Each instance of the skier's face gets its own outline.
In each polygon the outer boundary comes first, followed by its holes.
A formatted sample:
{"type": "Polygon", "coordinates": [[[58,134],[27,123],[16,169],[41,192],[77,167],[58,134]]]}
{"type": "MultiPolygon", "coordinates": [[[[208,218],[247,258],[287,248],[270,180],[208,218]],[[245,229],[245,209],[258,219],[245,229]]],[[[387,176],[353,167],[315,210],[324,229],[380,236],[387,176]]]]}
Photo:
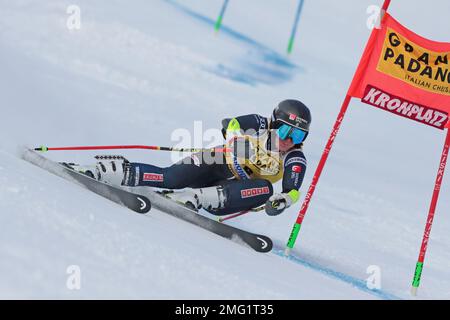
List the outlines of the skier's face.
{"type": "Polygon", "coordinates": [[[286,138],[288,139],[283,140],[279,138],[278,139],[278,143],[279,149],[281,152],[285,152],[290,150],[290,149],[294,147],[294,144],[291,138],[286,138]]]}

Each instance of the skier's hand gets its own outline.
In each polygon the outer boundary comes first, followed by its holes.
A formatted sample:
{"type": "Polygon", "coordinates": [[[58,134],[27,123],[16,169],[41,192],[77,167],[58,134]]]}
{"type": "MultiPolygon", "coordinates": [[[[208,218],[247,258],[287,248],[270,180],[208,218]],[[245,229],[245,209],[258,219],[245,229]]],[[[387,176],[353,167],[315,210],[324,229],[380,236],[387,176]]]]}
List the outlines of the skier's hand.
{"type": "Polygon", "coordinates": [[[226,130],[225,128],[225,132],[224,136],[227,141],[229,141],[235,137],[237,136],[242,137],[243,135],[241,130],[240,125],[237,119],[234,118],[229,121],[226,130]]]}
{"type": "Polygon", "coordinates": [[[292,204],[292,200],[290,196],[288,194],[284,193],[279,193],[281,194],[275,194],[269,198],[269,199],[266,203],[265,207],[266,213],[270,216],[275,216],[281,213],[287,208],[289,208],[292,204]]]}

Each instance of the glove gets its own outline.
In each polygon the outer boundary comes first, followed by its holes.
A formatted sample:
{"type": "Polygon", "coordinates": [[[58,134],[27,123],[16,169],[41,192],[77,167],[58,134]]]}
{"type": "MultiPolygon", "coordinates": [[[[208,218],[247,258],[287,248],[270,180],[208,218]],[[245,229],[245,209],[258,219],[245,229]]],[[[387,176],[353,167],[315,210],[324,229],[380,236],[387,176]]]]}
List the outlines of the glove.
{"type": "Polygon", "coordinates": [[[266,203],[265,207],[266,213],[270,216],[274,216],[278,215],[283,212],[286,208],[289,208],[292,204],[292,200],[289,194],[283,193],[279,193],[281,194],[275,194],[269,198],[269,199],[266,203]]]}

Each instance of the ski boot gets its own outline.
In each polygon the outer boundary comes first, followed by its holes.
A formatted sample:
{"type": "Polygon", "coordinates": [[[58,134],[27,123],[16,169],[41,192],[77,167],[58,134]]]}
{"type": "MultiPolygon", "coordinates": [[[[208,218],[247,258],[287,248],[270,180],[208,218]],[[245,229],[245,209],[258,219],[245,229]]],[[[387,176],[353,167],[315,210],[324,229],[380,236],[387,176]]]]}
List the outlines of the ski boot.
{"type": "Polygon", "coordinates": [[[98,160],[109,160],[107,161],[99,161],[94,165],[81,165],[73,163],[60,163],[63,165],[79,173],[84,174],[88,176],[101,182],[106,183],[112,185],[125,185],[126,179],[129,175],[130,168],[130,164],[128,160],[121,156],[96,156],[95,158],[98,160]]]}

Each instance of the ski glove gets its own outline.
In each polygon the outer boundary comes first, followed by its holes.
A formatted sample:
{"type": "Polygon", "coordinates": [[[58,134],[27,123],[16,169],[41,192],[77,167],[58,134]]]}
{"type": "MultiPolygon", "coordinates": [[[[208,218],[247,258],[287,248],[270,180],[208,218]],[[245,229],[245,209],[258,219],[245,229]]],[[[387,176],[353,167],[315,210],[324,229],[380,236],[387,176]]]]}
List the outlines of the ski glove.
{"type": "Polygon", "coordinates": [[[266,203],[265,207],[266,213],[270,216],[275,216],[281,213],[287,208],[291,206],[293,202],[289,194],[285,193],[281,193],[279,194],[275,194],[269,198],[269,199],[266,203]]]}

